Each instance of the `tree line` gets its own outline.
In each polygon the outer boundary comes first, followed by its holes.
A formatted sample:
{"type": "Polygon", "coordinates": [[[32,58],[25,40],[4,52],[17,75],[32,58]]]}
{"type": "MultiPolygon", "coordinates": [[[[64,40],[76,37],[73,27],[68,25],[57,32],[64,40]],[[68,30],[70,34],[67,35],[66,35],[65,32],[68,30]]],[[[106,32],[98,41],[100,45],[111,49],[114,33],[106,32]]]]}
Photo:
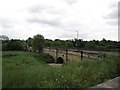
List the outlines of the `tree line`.
{"type": "Polygon", "coordinates": [[[34,36],[31,38],[30,36],[27,40],[13,39],[9,40],[9,38],[8,37],[4,35],[0,35],[0,39],[2,42],[2,50],[5,51],[21,51],[25,50],[25,47],[32,47],[33,49],[33,51],[41,52],[43,51],[43,47],[59,48],[68,49],[73,49],[88,50],[104,51],[116,51],[118,50],[120,45],[120,41],[117,41],[107,40],[104,38],[101,40],[100,41],[98,40],[85,41],[82,39],[78,39],[74,38],[76,39],[67,40],[63,40],[57,39],[53,40],[49,39],[45,39],[43,35],[38,34],[34,36]]]}

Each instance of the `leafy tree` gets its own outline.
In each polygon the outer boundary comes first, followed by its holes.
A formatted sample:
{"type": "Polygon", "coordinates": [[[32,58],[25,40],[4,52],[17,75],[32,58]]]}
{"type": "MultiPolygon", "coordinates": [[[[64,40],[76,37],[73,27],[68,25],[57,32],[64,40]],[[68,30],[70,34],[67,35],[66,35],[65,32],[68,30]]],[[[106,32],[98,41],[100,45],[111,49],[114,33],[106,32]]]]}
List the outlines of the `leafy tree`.
{"type": "Polygon", "coordinates": [[[74,47],[80,48],[84,48],[85,43],[84,43],[82,39],[75,39],[74,42],[74,47]]]}
{"type": "Polygon", "coordinates": [[[30,37],[27,39],[27,44],[30,46],[32,46],[33,39],[30,37]]]}
{"type": "Polygon", "coordinates": [[[96,45],[94,41],[88,41],[90,42],[86,42],[85,47],[85,49],[92,50],[96,50],[96,45]]]}
{"type": "Polygon", "coordinates": [[[10,40],[7,44],[6,42],[6,50],[11,51],[22,51],[23,49],[23,42],[19,40],[12,40],[14,39],[10,40]]]}
{"type": "Polygon", "coordinates": [[[65,48],[73,48],[74,46],[73,42],[69,40],[66,40],[65,46],[67,47],[65,48]]]}
{"type": "Polygon", "coordinates": [[[54,47],[62,47],[62,45],[60,41],[54,41],[54,47]]]}
{"type": "Polygon", "coordinates": [[[33,41],[32,46],[33,44],[33,48],[35,51],[42,52],[43,50],[43,48],[45,40],[43,36],[39,34],[38,34],[33,37],[33,41]]]}
{"type": "Polygon", "coordinates": [[[2,43],[2,51],[6,51],[7,49],[7,43],[3,42],[2,43]]]}
{"type": "Polygon", "coordinates": [[[47,47],[51,47],[52,45],[52,40],[48,39],[45,39],[45,44],[43,44],[47,47]]]}

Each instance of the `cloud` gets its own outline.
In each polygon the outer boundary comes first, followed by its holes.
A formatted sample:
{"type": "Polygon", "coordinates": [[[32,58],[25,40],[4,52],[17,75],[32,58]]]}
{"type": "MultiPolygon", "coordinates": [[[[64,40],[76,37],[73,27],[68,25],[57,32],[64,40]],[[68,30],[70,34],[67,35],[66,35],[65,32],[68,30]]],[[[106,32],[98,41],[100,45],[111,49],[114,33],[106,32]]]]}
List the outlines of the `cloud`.
{"type": "Polygon", "coordinates": [[[118,9],[114,10],[107,15],[103,17],[105,18],[103,19],[118,19],[118,10],[116,10],[118,9]]]}
{"type": "Polygon", "coordinates": [[[118,19],[119,15],[118,17],[118,13],[120,10],[119,11],[120,5],[117,3],[111,3],[113,4],[109,5],[109,9],[110,9],[107,15],[103,17],[105,18],[103,19],[118,19]]]}
{"type": "Polygon", "coordinates": [[[45,12],[47,13],[56,14],[64,14],[65,9],[60,8],[56,8],[52,6],[46,6],[40,5],[36,5],[31,7],[27,10],[31,13],[36,14],[46,13],[45,12]]]}
{"type": "Polygon", "coordinates": [[[36,5],[31,7],[27,10],[31,13],[39,13],[43,11],[48,8],[50,7],[46,7],[42,5],[36,5]]]}
{"type": "Polygon", "coordinates": [[[118,20],[111,20],[107,21],[107,24],[114,26],[115,24],[115,26],[118,25],[118,20]]]}
{"type": "Polygon", "coordinates": [[[34,18],[26,20],[31,23],[44,24],[42,25],[46,24],[44,25],[54,26],[55,27],[60,26],[60,22],[59,22],[56,20],[48,20],[36,18],[34,18]]]}
{"type": "Polygon", "coordinates": [[[119,10],[120,6],[120,5],[116,4],[118,3],[114,3],[109,6],[110,10],[108,14],[103,17],[105,20],[106,18],[106,23],[110,25],[114,25],[112,26],[116,25],[114,26],[118,25],[118,19],[120,16],[119,12],[120,14],[120,8],[119,10]]]}
{"type": "Polygon", "coordinates": [[[69,4],[70,5],[77,3],[78,0],[62,0],[65,2],[69,4]]]}
{"type": "Polygon", "coordinates": [[[13,21],[7,18],[0,18],[0,26],[4,28],[8,28],[13,27],[13,23],[14,25],[13,21]]]}
{"type": "MultiPolygon", "coordinates": [[[[65,33],[57,36],[57,37],[63,39],[72,39],[77,38],[77,33],[74,31],[70,31],[73,33],[67,32],[63,32],[65,33]]],[[[79,31],[78,38],[83,39],[84,37],[84,40],[89,40],[89,34],[87,33],[80,33],[79,31]]]]}
{"type": "Polygon", "coordinates": [[[109,5],[109,8],[114,8],[118,7],[118,3],[113,3],[109,5]]]}
{"type": "Polygon", "coordinates": [[[113,11],[106,16],[104,16],[104,19],[106,19],[106,23],[110,25],[117,26],[118,24],[118,19],[120,16],[118,16],[118,12],[119,11],[115,10],[113,11]]]}
{"type": "Polygon", "coordinates": [[[100,40],[103,37],[107,39],[112,38],[110,39],[116,40],[117,34],[117,29],[115,25],[117,25],[117,9],[116,4],[110,4],[113,3],[113,0],[18,0],[20,1],[12,0],[1,0],[0,3],[0,30],[4,30],[3,31],[2,33],[6,35],[6,34],[12,38],[16,38],[25,39],[29,37],[39,33],[43,35],[46,38],[53,39],[57,38],[68,39],[75,38],[76,36],[76,30],[80,31],[79,38],[86,39],[96,39],[100,40]],[[107,13],[106,14],[103,19],[103,13],[107,13]],[[108,31],[111,32],[108,36],[108,31]],[[111,33],[111,37],[109,36],[111,33]]]}
{"type": "Polygon", "coordinates": [[[39,4],[38,4],[33,6],[29,8],[28,7],[29,17],[25,20],[29,23],[35,23],[39,24],[52,26],[60,28],[60,25],[62,28],[62,21],[61,23],[62,19],[66,18],[64,17],[65,13],[65,9],[62,8],[64,7],[57,7],[49,5],[47,6],[39,4]]]}

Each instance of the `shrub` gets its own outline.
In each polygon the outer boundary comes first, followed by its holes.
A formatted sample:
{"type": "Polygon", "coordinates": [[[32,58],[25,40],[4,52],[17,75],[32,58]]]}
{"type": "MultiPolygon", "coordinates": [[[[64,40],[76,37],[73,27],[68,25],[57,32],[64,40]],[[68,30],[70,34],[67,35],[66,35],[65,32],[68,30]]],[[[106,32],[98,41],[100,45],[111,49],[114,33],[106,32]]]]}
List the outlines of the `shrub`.
{"type": "Polygon", "coordinates": [[[6,45],[6,50],[9,51],[23,51],[23,45],[22,41],[18,40],[10,40],[6,45]]]}
{"type": "Polygon", "coordinates": [[[39,59],[46,63],[54,63],[55,62],[53,57],[51,55],[43,53],[39,53],[41,54],[36,54],[32,55],[36,58],[40,58],[39,59]]]}

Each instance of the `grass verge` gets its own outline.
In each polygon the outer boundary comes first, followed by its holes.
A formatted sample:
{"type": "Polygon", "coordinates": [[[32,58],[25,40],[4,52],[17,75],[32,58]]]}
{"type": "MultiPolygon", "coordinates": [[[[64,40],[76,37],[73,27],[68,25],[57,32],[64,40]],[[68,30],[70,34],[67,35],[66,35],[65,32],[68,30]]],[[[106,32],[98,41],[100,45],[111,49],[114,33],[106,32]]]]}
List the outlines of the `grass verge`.
{"type": "Polygon", "coordinates": [[[68,62],[69,63],[65,64],[60,68],[56,68],[48,65],[46,62],[52,60],[52,59],[49,55],[43,54],[32,53],[26,52],[3,52],[3,58],[2,62],[3,66],[2,71],[2,77],[3,81],[2,84],[3,88],[85,88],[93,86],[112,78],[116,77],[120,75],[120,70],[118,66],[120,65],[120,62],[116,56],[112,56],[112,58],[106,58],[99,60],[91,60],[86,58],[81,61],[77,60],[68,62]]]}

